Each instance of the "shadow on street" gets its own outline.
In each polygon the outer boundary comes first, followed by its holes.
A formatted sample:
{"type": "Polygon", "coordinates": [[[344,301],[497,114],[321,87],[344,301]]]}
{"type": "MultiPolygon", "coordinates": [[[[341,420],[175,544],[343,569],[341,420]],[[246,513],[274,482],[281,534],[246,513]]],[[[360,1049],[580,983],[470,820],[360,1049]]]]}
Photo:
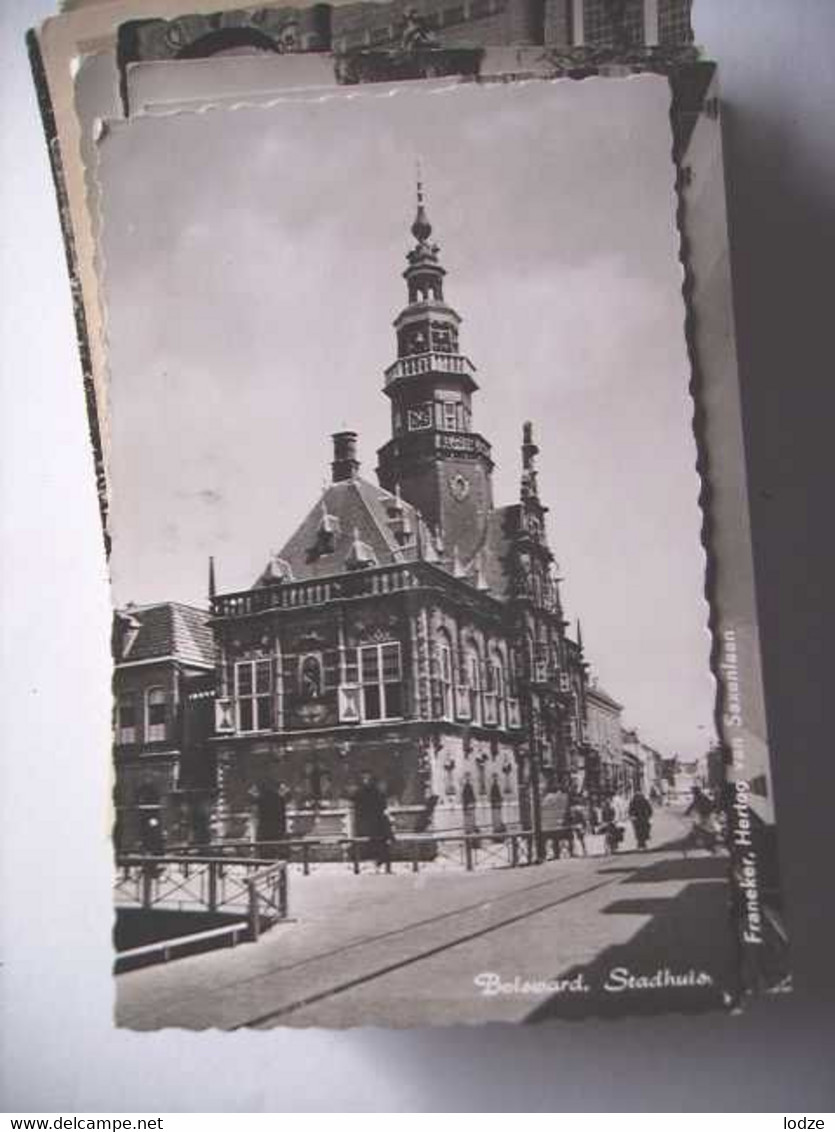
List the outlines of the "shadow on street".
{"type": "Polygon", "coordinates": [[[555,973],[560,980],[582,974],[591,990],[588,994],[557,994],[539,1005],[525,1020],[534,1023],[554,1018],[623,1017],[625,1013],[648,1015],[677,1011],[693,1014],[723,1006],[723,994],[735,985],[737,962],[735,939],[727,924],[731,915],[730,890],[726,884],[729,863],[723,858],[693,858],[658,861],[634,872],[633,883],[649,885],[679,880],[686,885],[675,897],[655,897],[649,890],[645,897],[617,899],[601,910],[604,915],[644,915],[652,918],[626,942],[605,949],[592,962],[555,973]],[[666,980],[666,971],[672,976],[709,975],[709,986],[661,986],[656,989],[624,989],[622,976],[611,973],[624,971],[633,976],[666,980]]]}

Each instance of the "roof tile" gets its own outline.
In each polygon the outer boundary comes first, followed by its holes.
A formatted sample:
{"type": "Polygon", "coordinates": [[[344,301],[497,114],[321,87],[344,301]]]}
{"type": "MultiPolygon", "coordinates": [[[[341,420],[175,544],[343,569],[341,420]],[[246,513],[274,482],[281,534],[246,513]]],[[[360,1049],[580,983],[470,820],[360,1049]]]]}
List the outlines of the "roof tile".
{"type": "Polygon", "coordinates": [[[168,657],[173,657],[185,663],[212,667],[215,661],[213,638],[208,623],[209,615],[207,611],[180,603],[162,603],[141,607],[128,606],[116,611],[116,620],[119,631],[115,635],[116,646],[115,655],[116,661],[126,663],[168,657]]]}

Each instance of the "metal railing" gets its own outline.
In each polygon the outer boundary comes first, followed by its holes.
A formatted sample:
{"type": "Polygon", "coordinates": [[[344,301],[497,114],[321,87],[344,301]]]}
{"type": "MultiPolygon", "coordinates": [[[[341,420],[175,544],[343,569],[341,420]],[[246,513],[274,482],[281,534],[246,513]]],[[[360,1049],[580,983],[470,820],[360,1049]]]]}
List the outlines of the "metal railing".
{"type": "MultiPolygon", "coordinates": [[[[453,866],[470,872],[483,868],[513,868],[535,863],[538,859],[535,836],[532,830],[463,832],[451,830],[441,833],[412,834],[400,833],[391,841],[368,837],[294,838],[272,841],[228,841],[198,848],[202,859],[227,860],[245,861],[249,852],[262,863],[266,857],[280,858],[285,865],[296,865],[306,877],[317,864],[344,864],[355,874],[360,874],[363,864],[375,865],[391,873],[393,864],[405,864],[414,873],[422,867],[453,866]]],[[[577,835],[574,827],[567,825],[557,830],[547,831],[542,836],[556,845],[565,846],[572,852],[577,835]]],[[[188,847],[178,847],[177,852],[187,859],[190,851],[188,847]]]]}
{"type": "Polygon", "coordinates": [[[207,911],[211,913],[242,913],[247,917],[252,938],[257,938],[264,922],[271,923],[288,916],[287,863],[253,853],[246,856],[217,855],[210,847],[200,847],[196,853],[185,851],[172,855],[120,855],[117,859],[117,874],[113,885],[116,907],[184,911],[207,911]]]}

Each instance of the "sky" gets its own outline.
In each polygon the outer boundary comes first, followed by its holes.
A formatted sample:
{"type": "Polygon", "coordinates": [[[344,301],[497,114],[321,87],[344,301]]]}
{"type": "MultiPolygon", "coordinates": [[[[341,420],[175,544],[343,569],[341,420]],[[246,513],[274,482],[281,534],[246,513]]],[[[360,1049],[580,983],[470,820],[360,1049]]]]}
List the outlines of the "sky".
{"type": "Polygon", "coordinates": [[[392,321],[406,301],[402,273],[414,214],[416,159],[422,163],[428,210],[447,270],[446,299],[462,315],[461,348],[479,369],[473,426],[493,444],[497,504],[518,498],[522,421],[533,420],[540,448],[540,494],[549,507],[549,537],[559,565],[566,616],[581,619],[587,658],[602,686],[624,706],[624,721],[668,754],[702,755],[711,741],[714,694],[692,417],[666,81],[653,75],[621,80],[603,79],[421,89],[356,88],[351,96],[114,123],[100,144],[101,232],[111,382],[113,583],[116,604],[177,600],[205,605],[208,555],[215,555],[219,590],[247,589],[312,505],[330,474],[331,433],[346,426],[358,431],[363,475],[373,481],[377,450],[389,436],[389,405],[382,393],[383,371],[396,357],[392,321]]]}

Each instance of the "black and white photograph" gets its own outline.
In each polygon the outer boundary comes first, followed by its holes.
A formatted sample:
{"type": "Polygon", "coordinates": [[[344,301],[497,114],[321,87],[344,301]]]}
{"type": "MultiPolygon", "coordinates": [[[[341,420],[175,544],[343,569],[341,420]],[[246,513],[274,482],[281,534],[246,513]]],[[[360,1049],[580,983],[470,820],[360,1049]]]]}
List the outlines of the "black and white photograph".
{"type": "Polygon", "coordinates": [[[14,1124],[175,1128],[220,1112],[537,1112],[630,1113],[764,1112],[774,1128],[823,1127],[831,1102],[831,920],[826,843],[831,786],[826,707],[826,468],[826,255],[832,183],[826,0],[727,7],[716,0],[358,0],[231,7],[218,0],[13,0],[1,10],[2,116],[3,625],[2,1096],[14,1124]]]}
{"type": "Polygon", "coordinates": [[[715,686],[681,264],[668,80],[644,74],[623,80],[364,86],[352,93],[104,123],[99,138],[100,252],[109,371],[111,573],[114,593],[116,1021],[126,1028],[417,1025],[717,1008],[740,996],[725,809],[724,749],[714,728],[715,686]]]}

